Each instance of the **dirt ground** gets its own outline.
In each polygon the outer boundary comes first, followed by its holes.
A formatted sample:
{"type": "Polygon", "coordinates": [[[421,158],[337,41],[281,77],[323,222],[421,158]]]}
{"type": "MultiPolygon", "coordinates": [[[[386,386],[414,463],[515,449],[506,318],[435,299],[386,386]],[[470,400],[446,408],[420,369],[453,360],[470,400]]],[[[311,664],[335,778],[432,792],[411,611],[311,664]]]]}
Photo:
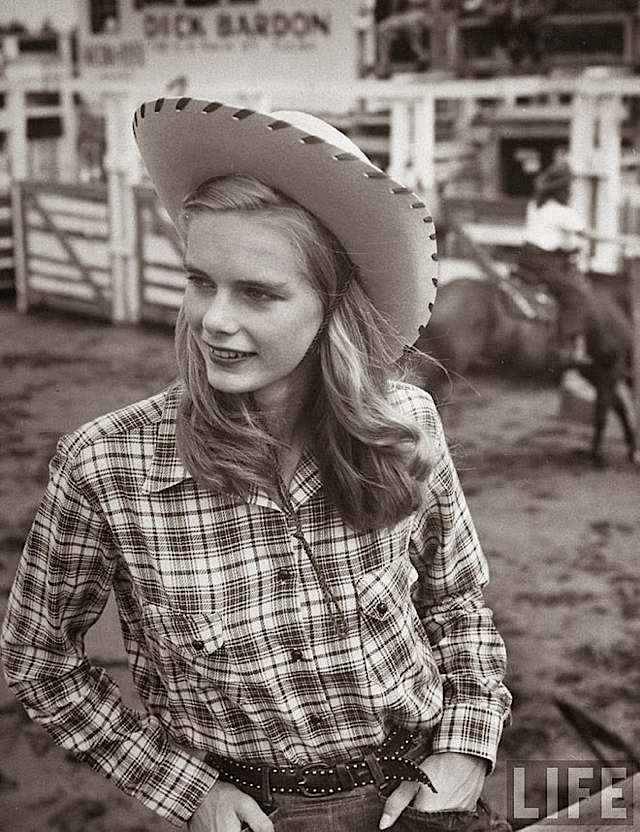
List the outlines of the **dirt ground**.
{"type": "MultiPolygon", "coordinates": [[[[513,722],[505,731],[498,769],[488,782],[486,795],[498,809],[506,809],[506,762],[513,759],[589,759],[593,755],[559,713],[553,697],[561,697],[581,706],[640,750],[640,473],[627,464],[619,430],[612,424],[608,433],[609,469],[593,471],[583,450],[588,442],[588,428],[558,419],[558,394],[551,382],[483,373],[458,383],[452,403],[442,412],[470,506],[491,566],[492,582],[486,594],[508,646],[510,659],[509,684],[514,695],[513,722]]],[[[51,313],[17,315],[9,298],[0,303],[0,333],[2,454],[0,462],[0,613],[1,617],[23,541],[47,478],[47,464],[58,436],[95,416],[155,392],[172,379],[175,370],[169,330],[111,326],[51,313]]],[[[29,722],[3,682],[0,688],[0,827],[8,832],[161,832],[170,826],[55,747],[41,729],[29,722]]],[[[89,638],[89,654],[105,665],[120,684],[127,701],[134,702],[111,609],[89,638]]]]}

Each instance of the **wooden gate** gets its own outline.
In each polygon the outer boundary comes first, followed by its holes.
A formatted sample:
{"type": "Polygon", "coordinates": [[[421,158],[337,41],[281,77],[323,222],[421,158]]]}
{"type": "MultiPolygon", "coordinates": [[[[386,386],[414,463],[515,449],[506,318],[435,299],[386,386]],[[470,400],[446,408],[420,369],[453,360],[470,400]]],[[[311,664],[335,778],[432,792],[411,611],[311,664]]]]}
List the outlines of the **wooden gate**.
{"type": "Polygon", "coordinates": [[[16,285],[19,307],[24,310],[36,306],[57,307],[101,318],[111,319],[113,298],[111,275],[110,235],[106,185],[68,185],[27,181],[17,184],[14,191],[14,214],[19,220],[16,224],[16,285]]]}
{"type": "Polygon", "coordinates": [[[136,187],[135,194],[137,225],[138,299],[139,316],[141,320],[174,323],[181,302],[184,286],[183,252],[178,234],[155,194],[150,188],[136,187]]]}

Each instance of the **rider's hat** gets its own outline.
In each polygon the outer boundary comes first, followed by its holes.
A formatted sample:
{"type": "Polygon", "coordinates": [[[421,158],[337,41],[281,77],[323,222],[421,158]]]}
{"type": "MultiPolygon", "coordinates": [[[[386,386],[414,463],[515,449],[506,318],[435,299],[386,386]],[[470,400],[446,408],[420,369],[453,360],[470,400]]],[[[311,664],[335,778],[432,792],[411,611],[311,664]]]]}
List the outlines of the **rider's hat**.
{"type": "Polygon", "coordinates": [[[539,175],[535,181],[535,189],[537,194],[542,194],[562,189],[568,187],[572,180],[572,175],[571,170],[568,164],[563,162],[552,165],[546,169],[539,175]]]}

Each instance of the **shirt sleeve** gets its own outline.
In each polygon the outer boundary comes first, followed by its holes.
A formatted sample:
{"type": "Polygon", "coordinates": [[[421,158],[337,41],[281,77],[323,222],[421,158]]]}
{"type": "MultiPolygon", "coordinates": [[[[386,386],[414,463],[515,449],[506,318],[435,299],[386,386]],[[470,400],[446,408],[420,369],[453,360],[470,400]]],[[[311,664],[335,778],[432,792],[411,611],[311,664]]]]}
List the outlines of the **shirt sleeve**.
{"type": "Polygon", "coordinates": [[[2,631],[2,655],[7,682],[32,718],[44,726],[54,740],[132,796],[175,825],[182,825],[193,813],[216,781],[217,772],[173,743],[156,717],[125,707],[118,688],[103,668],[91,665],[84,652],[84,635],[104,609],[119,559],[107,522],[87,489],[80,488],[62,439],[50,467],[51,478],[31,528],[13,585],[2,631]]]}
{"type": "Polygon", "coordinates": [[[558,226],[564,231],[570,233],[578,233],[583,232],[586,228],[586,223],[581,216],[573,207],[566,205],[560,205],[558,212],[558,226]]]}
{"type": "Polygon", "coordinates": [[[503,725],[510,715],[511,696],[503,683],[506,666],[506,652],[504,643],[494,624],[491,610],[485,604],[481,588],[489,582],[488,568],[445,439],[441,422],[434,407],[429,417],[440,456],[429,479],[424,504],[414,523],[411,542],[412,559],[420,575],[414,590],[414,602],[425,629],[442,678],[444,701],[442,718],[433,735],[433,752],[455,751],[485,757],[494,768],[503,725]]]}

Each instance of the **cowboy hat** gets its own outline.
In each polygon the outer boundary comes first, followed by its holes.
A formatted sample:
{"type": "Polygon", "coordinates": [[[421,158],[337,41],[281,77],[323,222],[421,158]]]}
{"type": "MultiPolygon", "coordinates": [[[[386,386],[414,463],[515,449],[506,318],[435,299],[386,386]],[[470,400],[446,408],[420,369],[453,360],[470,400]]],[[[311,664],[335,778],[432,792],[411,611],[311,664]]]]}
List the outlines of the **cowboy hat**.
{"type": "Polygon", "coordinates": [[[569,167],[566,163],[562,162],[550,166],[539,175],[535,181],[535,187],[536,193],[541,194],[565,188],[570,185],[572,178],[572,174],[569,167]]]}
{"type": "Polygon", "coordinates": [[[207,179],[235,174],[250,175],[290,197],[312,213],[338,238],[358,270],[364,287],[376,308],[387,318],[405,345],[413,345],[429,318],[437,286],[437,261],[434,226],[422,199],[375,167],[352,141],[330,125],[309,114],[292,111],[264,114],[215,102],[184,97],[157,99],[141,104],[134,114],[133,128],[140,153],[160,199],[175,224],[185,196],[207,179]]]}

